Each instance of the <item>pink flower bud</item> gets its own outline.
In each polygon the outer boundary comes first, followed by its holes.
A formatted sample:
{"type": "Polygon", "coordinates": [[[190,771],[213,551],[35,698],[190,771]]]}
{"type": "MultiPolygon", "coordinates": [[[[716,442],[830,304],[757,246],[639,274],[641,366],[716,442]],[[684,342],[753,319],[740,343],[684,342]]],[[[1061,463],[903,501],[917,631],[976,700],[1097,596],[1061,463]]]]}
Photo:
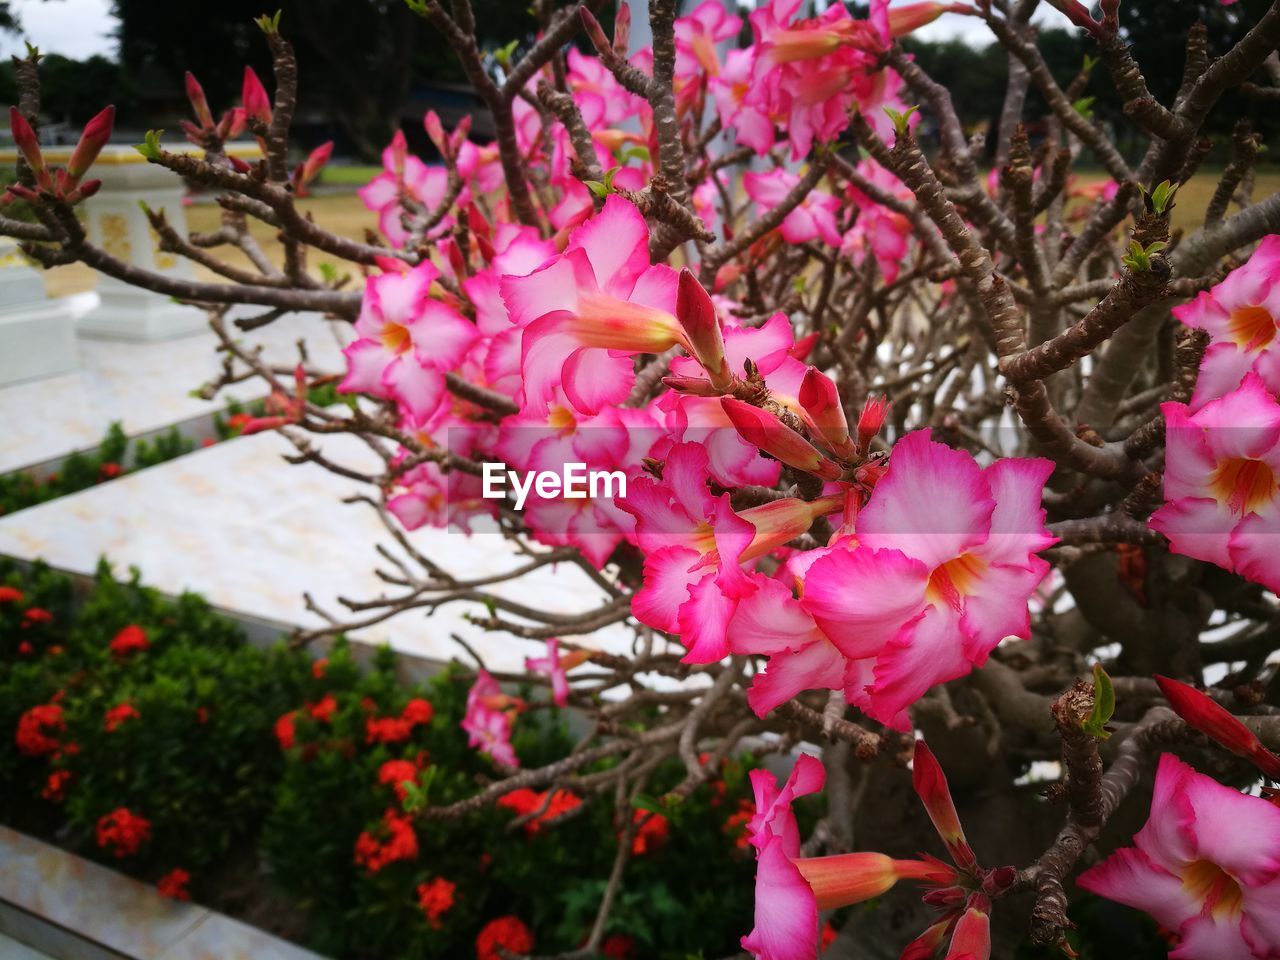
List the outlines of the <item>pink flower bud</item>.
{"type": "Polygon", "coordinates": [[[407,141],[402,130],[397,129],[388,148],[392,159],[391,170],[398,179],[403,177],[405,163],[407,156],[407,141]]]}
{"type": "Polygon", "coordinates": [[[1103,35],[1103,29],[1101,24],[1094,20],[1087,6],[1077,0],[1052,0],[1052,5],[1065,15],[1073,23],[1089,32],[1096,39],[1101,39],[1103,35]]]}
{"type": "Polygon", "coordinates": [[[37,202],[40,198],[38,193],[23,186],[18,184],[10,184],[7,188],[6,196],[11,199],[16,198],[29,202],[37,202]]]}
{"type": "Polygon", "coordinates": [[[881,430],[889,408],[889,404],[886,397],[882,396],[877,398],[869,398],[865,403],[857,425],[857,451],[860,456],[865,457],[869,451],[873,440],[881,430]]]}
{"type": "Polygon", "coordinates": [[[91,179],[84,181],[66,197],[67,202],[73,205],[94,195],[98,192],[102,185],[101,179],[91,179]]]}
{"type": "Polygon", "coordinates": [[[722,395],[722,391],[714,386],[708,381],[700,377],[692,377],[677,375],[669,375],[662,378],[662,383],[669,388],[678,393],[696,396],[710,397],[722,395]]]}
{"type": "Polygon", "coordinates": [[[244,174],[250,173],[253,169],[251,165],[240,157],[233,156],[229,156],[228,160],[235,171],[244,174]]]}
{"type": "Polygon", "coordinates": [[[895,860],[883,854],[871,852],[860,852],[816,858],[801,858],[793,861],[814,893],[819,910],[836,909],[878,897],[890,889],[901,879],[928,879],[935,873],[934,865],[922,861],[908,860],[895,860]]]}
{"type": "Polygon", "coordinates": [[[932,960],[936,957],[937,949],[943,942],[950,925],[950,918],[946,918],[932,925],[908,945],[901,954],[899,960],[932,960]]]}
{"type": "Polygon", "coordinates": [[[919,2],[888,8],[888,19],[891,36],[898,38],[934,21],[945,12],[972,12],[972,8],[961,4],[945,4],[937,2],[919,2]]]}
{"type": "Polygon", "coordinates": [[[217,136],[223,141],[236,138],[244,131],[246,124],[245,110],[241,107],[236,107],[225,112],[217,127],[217,136]]]}
{"type": "MultiPolygon", "coordinates": [[[[333,146],[333,141],[327,141],[312,151],[307,158],[299,167],[295,175],[295,184],[301,188],[313,181],[331,157],[333,146]]],[[[300,188],[298,193],[303,194],[300,188]]]]}
{"type": "Polygon", "coordinates": [[[15,142],[35,177],[38,184],[42,189],[51,191],[53,184],[49,173],[45,165],[41,150],[35,132],[27,120],[16,107],[11,107],[10,116],[11,133],[15,142]]]}
{"type": "Polygon", "coordinates": [[[1250,761],[1270,779],[1280,779],[1280,758],[1265,747],[1254,733],[1228,711],[1206,694],[1186,684],[1157,674],[1155,680],[1172,708],[1188,725],[1204,734],[1227,750],[1250,761]]]}
{"type": "Polygon", "coordinates": [[[437,113],[433,110],[429,110],[424,117],[424,127],[427,134],[441,155],[445,157],[450,155],[448,139],[442,123],[437,113]]]}
{"type": "Polygon", "coordinates": [[[252,68],[247,65],[244,69],[242,88],[242,103],[246,117],[258,120],[264,124],[270,124],[272,117],[271,104],[264,86],[252,68]]]}
{"type": "Polygon", "coordinates": [[[463,116],[458,122],[453,132],[450,137],[450,143],[453,154],[456,157],[463,144],[467,141],[472,124],[472,118],[469,114],[463,116]]]}
{"type": "Polygon", "coordinates": [[[206,96],[201,85],[191,72],[187,71],[185,75],[185,91],[199,125],[203,130],[211,130],[215,127],[206,96]]]}
{"type": "Polygon", "coordinates": [[[843,472],[841,466],[825,457],[801,435],[783,424],[774,416],[745,402],[724,396],[721,400],[722,408],[742,438],[780,462],[828,480],[838,480],[843,472]]]}
{"type": "Polygon", "coordinates": [[[813,432],[832,450],[843,456],[853,456],[854,448],[849,435],[848,426],[836,384],[814,367],[809,367],[802,381],[798,397],[798,401],[813,432]]]}
{"type": "Polygon", "coordinates": [[[629,43],[629,36],[631,24],[631,10],[629,5],[620,3],[615,14],[613,47],[615,52],[622,56],[626,56],[629,43]]]}
{"type": "Polygon", "coordinates": [[[989,960],[991,949],[989,916],[986,912],[970,907],[960,918],[956,924],[945,960],[989,960]]]}
{"type": "Polygon", "coordinates": [[[603,56],[608,56],[613,53],[613,48],[605,34],[599,22],[586,7],[582,6],[579,11],[586,33],[598,52],[603,56]]]}
{"type": "Polygon", "coordinates": [[[945,775],[930,749],[923,740],[916,740],[913,767],[913,787],[924,805],[931,820],[957,866],[966,871],[972,871],[977,865],[976,859],[967,842],[953,802],[945,775]]]}
{"type": "Polygon", "coordinates": [[[727,362],[721,325],[710,297],[688,268],[683,268],[679,273],[676,304],[676,315],[684,332],[687,345],[707,373],[712,385],[724,390],[732,384],[733,377],[727,362]]]}
{"type": "Polygon", "coordinates": [[[88,170],[110,138],[114,126],[115,106],[109,105],[100,112],[87,123],[67,167],[69,188],[73,188],[88,170]]]}

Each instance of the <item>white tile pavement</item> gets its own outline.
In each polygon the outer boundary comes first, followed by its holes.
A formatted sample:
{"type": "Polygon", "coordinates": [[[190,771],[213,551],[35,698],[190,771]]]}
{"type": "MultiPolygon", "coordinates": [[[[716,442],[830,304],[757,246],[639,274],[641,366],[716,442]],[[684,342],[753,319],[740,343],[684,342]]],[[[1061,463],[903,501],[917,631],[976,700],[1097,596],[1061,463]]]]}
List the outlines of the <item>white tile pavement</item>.
{"type": "MultiPolygon", "coordinates": [[[[388,587],[372,573],[376,566],[387,566],[375,552],[377,542],[396,547],[370,507],[341,503],[361,486],[313,464],[291,466],[281,456],[294,450],[283,437],[270,433],[230,441],[0,519],[0,554],[44,561],[72,572],[91,573],[102,555],[122,569],[137,565],[146,583],[173,595],[185,589],[197,591],[218,607],[252,617],[308,626],[323,622],[304,607],[304,590],[326,609],[341,613],[338,596],[361,600],[383,595],[388,587]]],[[[492,669],[517,670],[537,646],[532,642],[476,629],[463,614],[485,615],[483,606],[459,603],[444,606],[429,616],[414,611],[356,633],[355,638],[438,661],[463,653],[449,636],[456,632],[474,646],[492,669]]],[[[500,572],[524,562],[494,533],[469,537],[459,532],[424,528],[409,535],[414,547],[457,577],[472,577],[500,572]]],[[[577,567],[558,565],[491,589],[509,599],[565,613],[587,612],[600,606],[603,594],[577,567]]],[[[344,464],[368,466],[373,455],[354,437],[323,437],[323,453],[344,464]]],[[[590,641],[616,653],[629,650],[632,634],[623,626],[593,634],[590,641]]]]}
{"type": "MultiPolygon", "coordinates": [[[[78,340],[79,369],[74,372],[0,388],[0,474],[98,445],[112,421],[122,421],[125,433],[134,436],[224,408],[227,397],[253,399],[247,384],[238,394],[234,386],[216,401],[206,401],[189,395],[218,374],[220,362],[213,332],[149,343],[86,339],[78,340]]],[[[319,370],[337,372],[344,368],[338,349],[350,334],[347,324],[331,324],[314,314],[290,315],[244,337],[246,342],[263,345],[265,359],[285,365],[297,360],[296,341],[302,337],[307,342],[311,363],[319,370]]],[[[97,303],[97,294],[87,293],[73,298],[81,313],[97,303]]]]}

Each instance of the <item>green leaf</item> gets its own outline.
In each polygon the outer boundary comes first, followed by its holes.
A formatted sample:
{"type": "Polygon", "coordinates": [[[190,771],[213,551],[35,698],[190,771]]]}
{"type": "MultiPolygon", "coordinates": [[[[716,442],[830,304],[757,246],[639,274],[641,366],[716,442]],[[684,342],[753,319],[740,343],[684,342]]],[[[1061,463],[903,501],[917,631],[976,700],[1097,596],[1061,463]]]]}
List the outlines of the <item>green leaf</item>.
{"type": "Polygon", "coordinates": [[[160,144],[160,140],[163,130],[148,130],[144,139],[144,143],[136,145],[135,149],[148,160],[154,162],[160,158],[162,151],[160,144]]]}
{"type": "Polygon", "coordinates": [[[1168,180],[1164,180],[1150,191],[1148,195],[1148,201],[1153,211],[1157,214],[1163,214],[1172,209],[1173,205],[1171,201],[1178,188],[1168,180]]]}
{"type": "Polygon", "coordinates": [[[427,14],[428,5],[427,0],[405,0],[407,7],[413,12],[423,15],[427,14]]]}
{"type": "Polygon", "coordinates": [[[278,9],[274,15],[263,15],[254,19],[255,24],[261,29],[263,33],[269,35],[279,33],[279,25],[282,13],[282,9],[278,9]]]}
{"type": "Polygon", "coordinates": [[[1106,729],[1115,711],[1115,694],[1112,682],[1100,664],[1095,664],[1093,669],[1094,681],[1094,703],[1092,713],[1082,724],[1083,732],[1100,739],[1109,739],[1110,731],[1106,729]]]}
{"type": "Polygon", "coordinates": [[[1083,56],[1082,72],[1086,73],[1090,73],[1099,61],[1099,59],[1086,54],[1083,56]]]}
{"type": "Polygon", "coordinates": [[[606,184],[595,180],[588,180],[584,182],[588,188],[596,197],[601,198],[607,197],[610,191],[606,184]]]}
{"type": "Polygon", "coordinates": [[[509,64],[511,59],[519,45],[519,40],[513,40],[508,44],[495,52],[494,57],[499,63],[505,66],[509,64]]]}
{"type": "Polygon", "coordinates": [[[918,106],[910,106],[904,111],[900,112],[892,108],[884,107],[884,111],[894,124],[896,133],[900,135],[905,135],[909,129],[909,118],[918,110],[918,106]]]}
{"type": "Polygon", "coordinates": [[[615,166],[606,172],[604,176],[604,185],[608,193],[614,192],[613,182],[618,172],[622,168],[615,166]]]}
{"type": "Polygon", "coordinates": [[[1093,114],[1092,108],[1097,97],[1089,96],[1076,100],[1073,104],[1073,109],[1086,119],[1091,119],[1093,114]]]}
{"type": "Polygon", "coordinates": [[[624,162],[633,159],[637,159],[644,163],[651,162],[651,154],[647,147],[633,144],[628,146],[621,151],[621,156],[624,162]]]}

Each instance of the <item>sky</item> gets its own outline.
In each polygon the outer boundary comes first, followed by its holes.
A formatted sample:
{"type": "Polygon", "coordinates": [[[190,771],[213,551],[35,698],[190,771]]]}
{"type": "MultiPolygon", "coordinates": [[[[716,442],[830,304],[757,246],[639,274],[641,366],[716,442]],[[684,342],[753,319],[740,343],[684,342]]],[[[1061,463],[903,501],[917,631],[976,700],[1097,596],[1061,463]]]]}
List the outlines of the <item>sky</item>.
{"type": "MultiPolygon", "coordinates": [[[[114,42],[110,35],[116,22],[109,12],[111,0],[11,0],[21,21],[26,38],[45,52],[62,54],[76,59],[82,59],[96,53],[111,55],[114,51],[114,42]]],[[[982,43],[989,39],[986,29],[976,18],[953,15],[948,15],[918,31],[920,36],[933,41],[958,35],[972,42],[982,43]]],[[[20,37],[0,33],[0,55],[7,56],[22,49],[20,37]]],[[[1047,18],[1043,7],[1036,19],[1062,19],[1060,14],[1050,11],[1047,18]]]]}

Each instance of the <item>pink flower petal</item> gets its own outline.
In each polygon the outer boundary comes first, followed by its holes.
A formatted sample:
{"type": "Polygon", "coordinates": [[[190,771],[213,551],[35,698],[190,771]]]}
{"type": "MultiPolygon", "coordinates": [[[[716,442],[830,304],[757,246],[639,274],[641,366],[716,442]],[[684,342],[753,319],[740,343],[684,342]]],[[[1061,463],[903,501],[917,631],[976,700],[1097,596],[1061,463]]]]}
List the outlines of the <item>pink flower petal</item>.
{"type": "Polygon", "coordinates": [[[802,604],[841,652],[852,659],[876,655],[911,621],[926,610],[924,597],[929,571],[923,564],[896,550],[873,551],[861,546],[853,551],[837,550],[814,562],[805,579],[802,604]]]}

